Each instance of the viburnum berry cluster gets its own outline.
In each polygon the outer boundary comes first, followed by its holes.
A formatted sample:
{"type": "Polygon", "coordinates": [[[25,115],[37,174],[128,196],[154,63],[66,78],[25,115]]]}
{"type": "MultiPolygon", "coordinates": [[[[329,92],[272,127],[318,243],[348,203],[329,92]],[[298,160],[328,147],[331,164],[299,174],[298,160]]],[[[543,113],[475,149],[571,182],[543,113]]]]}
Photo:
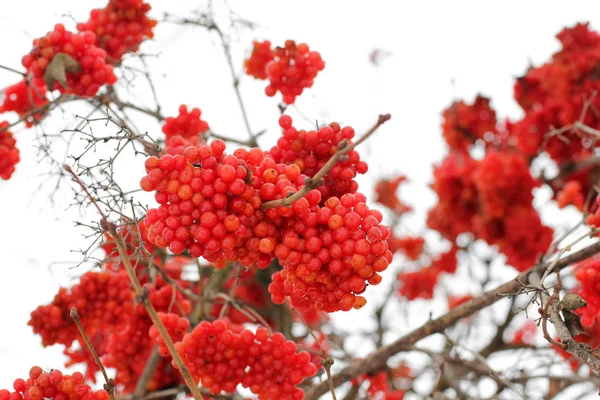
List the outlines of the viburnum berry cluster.
{"type": "Polygon", "coordinates": [[[558,162],[571,160],[577,156],[589,156],[596,145],[596,137],[573,125],[578,121],[595,130],[600,127],[600,120],[593,110],[598,108],[600,100],[594,93],[600,88],[597,76],[597,65],[600,60],[600,35],[590,29],[588,24],[578,24],[572,28],[563,29],[557,36],[563,48],[554,54],[549,62],[541,66],[529,69],[525,75],[517,80],[515,87],[515,98],[525,113],[524,117],[513,125],[512,134],[517,140],[518,149],[528,156],[536,156],[543,150],[558,162]],[[566,127],[571,129],[561,129],[560,133],[555,130],[566,127]]]}
{"type": "MultiPolygon", "coordinates": [[[[212,322],[204,321],[197,325],[191,332],[181,335],[187,324],[182,318],[177,321],[174,317],[162,316],[175,339],[180,339],[175,344],[177,351],[184,361],[192,376],[213,394],[234,393],[238,385],[249,389],[261,399],[286,400],[302,400],[305,394],[298,386],[305,378],[312,377],[317,369],[311,362],[311,355],[307,352],[297,352],[296,343],[287,339],[280,333],[270,333],[265,327],[259,327],[255,333],[229,321],[218,319],[212,322]]],[[[154,336],[161,347],[163,338],[154,336]]]]}
{"type": "Polygon", "coordinates": [[[448,252],[444,253],[432,260],[430,265],[421,268],[415,271],[403,271],[398,274],[398,279],[400,283],[398,290],[400,296],[412,300],[418,298],[429,299],[433,298],[434,290],[439,279],[442,273],[452,274],[456,272],[457,266],[457,248],[453,247],[448,252]]]}
{"type": "Polygon", "coordinates": [[[109,0],[107,5],[101,9],[93,9],[87,22],[77,23],[77,29],[81,32],[94,32],[96,40],[96,46],[106,51],[109,62],[116,64],[120,62],[124,54],[136,52],[144,39],[150,39],[154,37],[153,29],[156,25],[157,21],[148,17],[151,6],[142,0],[109,0]]]}
{"type": "Polygon", "coordinates": [[[533,197],[532,191],[538,184],[532,177],[525,159],[520,154],[509,151],[492,151],[488,152],[482,161],[472,159],[468,153],[453,152],[434,170],[435,182],[432,189],[438,194],[439,202],[430,212],[428,218],[429,227],[436,230],[449,240],[455,241],[459,234],[469,232],[491,245],[498,246],[499,251],[506,255],[507,263],[522,271],[534,264],[538,256],[547,250],[552,240],[553,230],[543,225],[539,216],[532,204],[533,197]]]}
{"type": "MultiPolygon", "coordinates": [[[[119,263],[109,263],[102,272],[87,272],[80,278],[80,282],[68,289],[61,288],[50,304],[41,306],[32,312],[29,323],[35,333],[41,336],[43,346],[59,344],[65,346],[65,354],[69,359],[67,365],[84,363],[87,369],[86,377],[93,381],[98,368],[70,316],[71,308],[77,308],[79,319],[105,366],[116,369],[115,382],[121,390],[129,391],[135,388],[138,379],[142,374],[152,350],[150,337],[148,333],[152,323],[142,306],[135,301],[135,295],[126,271],[121,268],[119,263]]],[[[171,308],[185,314],[191,312],[191,303],[186,299],[159,275],[153,283],[149,282],[150,277],[145,269],[140,268],[139,277],[148,292],[148,299],[158,311],[168,312],[171,308]]],[[[151,390],[161,388],[180,381],[179,375],[170,368],[168,362],[164,361],[158,365],[147,386],[151,390]]],[[[180,260],[174,259],[175,263],[168,262],[163,269],[170,279],[179,280],[182,272],[180,260]]],[[[187,286],[187,282],[181,281],[180,285],[187,286]]],[[[135,243],[132,235],[129,243],[135,243]]],[[[110,248],[110,243],[104,246],[110,248]]]]}
{"type": "Polygon", "coordinates": [[[167,247],[177,255],[187,250],[192,257],[202,256],[219,268],[224,268],[227,262],[237,262],[248,267],[266,268],[276,257],[284,270],[274,274],[269,290],[275,304],[281,304],[288,295],[295,306],[304,311],[312,307],[330,312],[362,307],[366,301],[360,294],[366,289],[365,280],[374,286],[382,280],[379,273],[386,269],[393,257],[387,246],[389,230],[381,224],[383,214],[366,206],[364,196],[356,191],[359,185],[353,180],[358,172],[366,172],[367,167],[354,150],[348,152],[346,160],[335,164],[318,189],[313,189],[289,207],[262,208],[264,203],[283,199],[304,188],[308,178],[317,173],[340,147],[343,140],[348,146],[355,130],[334,123],[315,131],[299,131],[293,128],[290,116],[282,116],[279,122],[285,133],[276,146],[266,153],[257,148],[237,150],[227,156],[224,142],[215,139],[211,143],[188,147],[180,154],[149,158],[146,162],[147,175],[139,182],[143,190],[155,192],[155,199],[162,206],[148,211],[144,222],[149,230],[148,239],[159,247],[167,247]]]}
{"type": "Polygon", "coordinates": [[[253,43],[253,48],[250,57],[244,61],[245,70],[247,74],[256,78],[263,80],[268,78],[267,71],[267,64],[274,58],[274,54],[271,48],[271,41],[265,41],[261,42],[255,41],[253,43]]]}
{"type": "Polygon", "coordinates": [[[208,123],[201,119],[201,110],[194,107],[190,112],[185,104],[179,107],[179,113],[177,117],[166,117],[162,130],[165,135],[165,146],[164,151],[169,154],[173,155],[182,154],[185,148],[203,143],[205,141],[202,134],[207,132],[209,128],[208,123]]]}
{"type": "Polygon", "coordinates": [[[261,42],[255,42],[251,57],[245,62],[247,74],[259,79],[269,79],[269,84],[265,89],[266,96],[273,97],[279,91],[282,95],[283,102],[287,104],[293,104],[297,96],[301,95],[304,89],[312,87],[313,82],[319,71],[324,70],[325,64],[319,52],[309,50],[309,46],[303,43],[297,44],[292,40],[287,40],[283,47],[277,47],[271,51],[269,41],[261,42]]]}
{"type": "Polygon", "coordinates": [[[38,122],[44,117],[45,111],[41,109],[49,103],[45,95],[47,89],[45,83],[41,86],[37,86],[32,82],[28,82],[25,78],[17,83],[4,89],[4,98],[0,106],[0,113],[15,111],[19,116],[25,119],[26,128],[32,127],[34,123],[38,122]]]}
{"type": "Polygon", "coordinates": [[[53,31],[49,32],[44,36],[34,40],[31,52],[22,58],[22,64],[33,76],[34,84],[40,88],[47,81],[49,75],[60,84],[57,88],[60,92],[79,95],[85,97],[93,97],[101,87],[106,84],[111,85],[117,81],[112,66],[106,62],[106,52],[95,45],[96,38],[94,33],[88,31],[80,33],[74,33],[66,30],[65,26],[61,24],[56,24],[53,31]],[[64,71],[66,79],[61,82],[60,71],[64,71]]]}
{"type": "Polygon", "coordinates": [[[383,205],[392,211],[396,217],[400,217],[403,214],[412,210],[412,208],[401,201],[398,196],[397,193],[400,184],[408,180],[405,176],[400,175],[392,179],[383,179],[378,181],[375,187],[376,198],[375,199],[376,202],[383,205]]]}
{"type": "Polygon", "coordinates": [[[39,366],[33,366],[29,372],[29,376],[26,380],[19,378],[14,381],[13,388],[14,392],[4,389],[0,389],[0,400],[62,400],[66,399],[77,400],[109,400],[109,394],[104,390],[98,390],[94,391],[90,386],[84,383],[84,377],[81,373],[76,372],[71,375],[64,375],[60,370],[54,369],[48,372],[44,372],[39,366]]]}
{"type": "Polygon", "coordinates": [[[478,95],[472,104],[467,104],[462,101],[455,102],[443,112],[443,121],[442,130],[444,138],[450,149],[455,150],[467,150],[480,139],[486,142],[491,142],[498,133],[497,126],[496,113],[490,106],[490,99],[482,96],[478,95]]]}
{"type": "Polygon", "coordinates": [[[15,170],[15,166],[20,160],[19,150],[16,147],[16,141],[13,137],[13,134],[8,130],[9,124],[6,120],[5,121],[0,122],[0,179],[9,180],[15,170]]]}

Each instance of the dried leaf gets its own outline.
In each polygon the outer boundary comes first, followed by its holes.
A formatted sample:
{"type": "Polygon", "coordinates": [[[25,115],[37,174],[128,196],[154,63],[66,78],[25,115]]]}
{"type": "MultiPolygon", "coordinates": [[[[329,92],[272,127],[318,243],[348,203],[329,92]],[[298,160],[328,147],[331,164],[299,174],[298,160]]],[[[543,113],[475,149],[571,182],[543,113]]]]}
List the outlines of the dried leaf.
{"type": "Polygon", "coordinates": [[[63,53],[57,53],[52,59],[47,67],[44,75],[44,79],[49,90],[53,90],[55,81],[58,81],[64,88],[69,88],[66,81],[66,72],[77,72],[81,70],[81,67],[75,59],[67,54],[63,53]]]}

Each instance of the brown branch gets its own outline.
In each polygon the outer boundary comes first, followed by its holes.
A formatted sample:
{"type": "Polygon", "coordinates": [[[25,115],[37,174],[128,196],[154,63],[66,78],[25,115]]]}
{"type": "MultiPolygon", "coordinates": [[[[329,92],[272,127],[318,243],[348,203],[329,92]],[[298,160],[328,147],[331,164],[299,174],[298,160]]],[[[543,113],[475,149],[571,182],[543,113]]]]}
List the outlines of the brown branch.
{"type": "Polygon", "coordinates": [[[262,209],[269,209],[283,206],[288,207],[292,205],[296,201],[303,197],[312,190],[318,187],[322,184],[322,180],[333,167],[338,162],[342,156],[350,152],[357,146],[363,142],[381,126],[391,118],[391,114],[386,114],[382,115],[379,115],[377,122],[356,142],[349,144],[343,140],[340,144],[342,146],[312,178],[308,179],[304,186],[297,192],[285,198],[277,200],[273,200],[262,204],[262,209]]]}
{"type": "Polygon", "coordinates": [[[103,365],[94,347],[80,322],[79,315],[77,310],[74,306],[70,311],[70,315],[77,327],[83,339],[95,362],[99,368],[105,380],[104,390],[106,390],[110,396],[111,400],[115,400],[115,385],[113,379],[109,378],[103,365]]]}
{"type": "Polygon", "coordinates": [[[594,352],[591,346],[574,340],[568,327],[561,317],[558,303],[558,296],[562,287],[561,281],[559,279],[555,286],[553,294],[548,300],[544,308],[543,315],[542,325],[544,333],[544,337],[552,344],[564,350],[589,366],[595,373],[600,373],[600,360],[594,352]],[[560,343],[551,338],[545,327],[546,315],[554,325],[560,339],[560,343]]]}
{"type": "MultiPolygon", "coordinates": [[[[536,266],[520,274],[515,278],[478,297],[460,305],[438,318],[432,320],[413,330],[392,343],[380,348],[365,359],[355,361],[332,377],[334,385],[337,386],[364,373],[372,373],[384,368],[389,357],[403,351],[407,351],[418,341],[433,334],[438,333],[453,325],[461,319],[471,316],[476,312],[495,303],[504,297],[517,295],[524,285],[528,284],[531,274],[542,274],[551,263],[536,266]]],[[[595,243],[567,256],[556,262],[551,272],[557,272],[576,262],[586,259],[600,252],[600,242],[595,243]]],[[[307,391],[306,400],[315,400],[329,390],[327,382],[322,382],[307,391]]],[[[570,349],[572,350],[582,345],[577,342],[571,340],[565,342],[565,350],[570,349]]]]}

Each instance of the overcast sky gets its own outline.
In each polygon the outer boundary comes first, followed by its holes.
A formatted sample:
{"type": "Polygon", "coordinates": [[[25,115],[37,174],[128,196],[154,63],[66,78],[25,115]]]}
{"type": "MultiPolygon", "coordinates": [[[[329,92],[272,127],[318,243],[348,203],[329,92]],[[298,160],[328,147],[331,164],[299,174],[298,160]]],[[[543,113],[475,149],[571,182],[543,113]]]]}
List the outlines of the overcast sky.
{"type": "MultiPolygon", "coordinates": [[[[555,36],[563,27],[589,20],[594,29],[600,29],[600,4],[596,1],[499,1],[493,2],[471,1],[241,1],[228,1],[231,10],[258,24],[253,34],[244,31],[234,39],[233,56],[239,70],[253,39],[269,39],[275,45],[292,38],[320,52],[327,66],[315,81],[314,88],[305,92],[290,113],[301,127],[312,126],[299,117],[298,110],[309,120],[336,120],[361,132],[372,125],[379,113],[392,113],[392,120],[359,150],[370,166],[369,176],[360,181],[363,191],[371,197],[373,178],[403,173],[412,180],[401,196],[418,210],[407,222],[410,229],[419,231],[426,211],[436,199],[426,186],[431,180],[432,164],[440,160],[446,151],[440,135],[440,111],[457,98],[473,99],[477,92],[490,97],[499,117],[519,118],[519,110],[512,98],[514,78],[523,74],[529,64],[540,65],[559,47],[555,36]],[[389,53],[375,68],[368,56],[376,48],[389,53]]],[[[80,259],[71,251],[87,245],[73,225],[74,220],[89,221],[94,215],[79,215],[76,209],[66,210],[70,193],[55,196],[55,204],[49,203],[49,185],[38,191],[46,167],[34,150],[35,136],[43,132],[38,128],[31,130],[15,129],[22,160],[10,182],[0,181],[0,245],[3,272],[0,287],[0,388],[10,388],[15,377],[25,377],[32,364],[48,368],[63,366],[59,347],[44,349],[26,324],[32,309],[51,300],[60,285],[65,285],[82,271],[68,269],[80,259]]],[[[231,86],[231,78],[215,35],[202,30],[159,23],[154,41],[142,45],[143,53],[160,55],[149,60],[164,114],[175,114],[180,103],[200,108],[214,131],[244,139],[246,133],[231,86]]],[[[20,70],[20,58],[30,50],[32,38],[44,35],[59,21],[73,28],[73,20],[85,20],[91,7],[102,7],[106,1],[56,0],[52,1],[22,0],[6,3],[0,10],[0,33],[3,45],[1,64],[20,70]]],[[[268,129],[259,142],[265,147],[273,146],[277,136],[278,99],[264,97],[264,83],[245,77],[240,85],[254,131],[268,129]]],[[[373,324],[366,317],[377,303],[377,293],[367,290],[368,307],[336,318],[346,332],[373,324]]],[[[203,2],[152,0],[153,14],[159,20],[165,11],[182,16],[203,2]]],[[[46,133],[57,133],[72,126],[74,119],[68,105],[66,114],[57,110],[45,126],[46,133]]],[[[423,301],[420,310],[409,315],[409,326],[401,322],[389,341],[425,319],[434,306],[423,301]]],[[[135,186],[141,175],[143,159],[130,160],[123,178],[135,186]]],[[[137,81],[129,94],[141,104],[152,105],[143,84],[137,81]]],[[[159,138],[161,128],[151,119],[140,117],[138,127],[159,138]]],[[[0,70],[0,87],[15,83],[20,76],[0,70]]],[[[383,286],[388,285],[400,266],[395,263],[386,274],[383,286]]],[[[359,350],[364,354],[371,349],[363,345],[359,350]]]]}

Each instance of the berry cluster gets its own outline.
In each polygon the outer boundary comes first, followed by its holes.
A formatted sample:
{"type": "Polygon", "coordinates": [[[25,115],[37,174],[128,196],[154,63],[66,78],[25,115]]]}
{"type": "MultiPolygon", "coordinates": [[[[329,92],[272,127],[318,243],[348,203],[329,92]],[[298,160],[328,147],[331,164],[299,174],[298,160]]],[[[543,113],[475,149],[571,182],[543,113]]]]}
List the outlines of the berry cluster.
{"type": "Polygon", "coordinates": [[[596,258],[580,264],[576,267],[575,276],[581,286],[577,294],[583,298],[588,306],[578,310],[581,320],[582,325],[594,340],[598,342],[593,346],[596,347],[600,342],[600,261],[596,258]]]}
{"type": "Polygon", "coordinates": [[[166,117],[162,130],[165,135],[165,152],[172,155],[182,154],[186,147],[200,144],[205,141],[202,134],[208,131],[209,127],[207,122],[201,119],[201,109],[195,108],[189,111],[186,105],[179,106],[179,113],[177,117],[166,117]]]}
{"type": "Polygon", "coordinates": [[[140,0],[110,0],[105,8],[91,10],[90,19],[86,22],[77,24],[77,29],[81,32],[91,31],[96,35],[96,46],[105,50],[110,63],[116,64],[120,62],[124,54],[137,51],[144,38],[153,38],[153,28],[158,24],[156,20],[150,19],[147,15],[152,6],[140,0]]]}
{"type": "Polygon", "coordinates": [[[313,206],[304,212],[301,219],[297,221],[290,220],[283,230],[283,239],[281,244],[277,246],[275,253],[284,269],[274,274],[269,289],[274,303],[281,304],[288,295],[294,306],[302,310],[312,307],[329,312],[362,308],[367,301],[360,295],[366,288],[366,283],[377,286],[381,281],[380,272],[384,271],[392,260],[392,254],[387,248],[387,240],[390,234],[387,227],[380,225],[382,218],[381,212],[370,209],[364,202],[364,195],[344,194],[340,199],[331,196],[325,203],[323,207],[313,206]]]}
{"type": "Polygon", "coordinates": [[[13,137],[13,135],[8,129],[9,123],[3,120],[0,124],[0,179],[9,180],[15,170],[15,166],[20,160],[19,151],[16,147],[16,141],[13,137]]]}
{"type": "MultiPolygon", "coordinates": [[[[366,374],[362,376],[362,382],[367,382],[368,384],[366,391],[369,399],[394,400],[404,400],[405,391],[400,389],[394,389],[390,384],[388,380],[388,375],[384,370],[371,376],[366,374]]],[[[359,385],[359,381],[355,379],[353,382],[354,385],[359,385]]]]}
{"type": "Polygon", "coordinates": [[[355,134],[352,128],[333,123],[316,131],[296,131],[289,116],[282,116],[279,122],[285,134],[267,154],[256,148],[248,150],[237,149],[232,156],[225,153],[225,144],[219,140],[186,148],[182,154],[151,157],[146,161],[147,175],[139,182],[144,191],[154,191],[159,207],[148,211],[145,221],[149,241],[178,255],[187,250],[192,257],[202,256],[218,268],[224,268],[227,262],[237,262],[248,267],[266,268],[275,257],[284,269],[274,275],[269,290],[275,304],[281,304],[288,295],[295,306],[304,311],[313,308],[330,312],[361,307],[367,301],[359,294],[365,291],[366,282],[376,286],[381,280],[380,274],[391,262],[392,254],[388,249],[389,230],[381,225],[382,213],[368,208],[364,195],[356,192],[358,186],[353,179],[357,173],[364,173],[367,167],[355,151],[348,152],[346,158],[334,165],[321,186],[293,203],[291,207],[261,208],[264,202],[282,199],[304,188],[307,178],[313,176],[340,147],[344,140],[348,142],[355,134]]]}
{"type": "MultiPolygon", "coordinates": [[[[130,390],[135,387],[137,379],[142,373],[151,351],[151,340],[147,333],[152,324],[144,309],[134,302],[134,294],[127,274],[124,270],[115,271],[110,270],[101,272],[88,272],[82,276],[80,282],[69,289],[61,288],[51,303],[37,308],[32,312],[29,324],[36,333],[40,335],[44,346],[59,344],[65,345],[65,354],[70,357],[69,365],[80,362],[86,363],[87,369],[86,376],[93,380],[97,369],[96,364],[86,351],[86,347],[69,315],[72,307],[77,307],[81,323],[101,358],[105,366],[117,369],[115,383],[126,390],[130,390]]],[[[150,301],[158,311],[167,311],[172,306],[187,313],[191,310],[191,304],[180,295],[174,288],[159,277],[154,284],[146,283],[150,301]]],[[[179,376],[170,370],[168,362],[163,362],[157,369],[148,386],[152,390],[179,381],[179,376]]],[[[172,278],[177,279],[179,274],[171,272],[172,278]]],[[[139,277],[143,280],[147,279],[147,275],[139,277]]]]}
{"type": "MultiPolygon", "coordinates": [[[[174,343],[181,341],[188,332],[190,328],[190,323],[189,319],[182,317],[177,314],[171,313],[159,312],[158,316],[168,333],[174,343]]],[[[158,349],[160,355],[164,357],[170,356],[166,345],[159,332],[156,326],[152,325],[149,330],[149,334],[153,341],[159,346],[158,349]]]]}
{"type": "Polygon", "coordinates": [[[399,238],[392,236],[388,239],[389,249],[393,254],[399,251],[406,257],[410,260],[416,260],[420,257],[424,250],[425,241],[423,237],[416,237],[410,236],[399,238]]]}
{"type": "Polygon", "coordinates": [[[266,68],[268,63],[273,60],[274,56],[271,46],[271,41],[266,41],[262,42],[254,41],[251,55],[244,63],[245,70],[247,74],[261,80],[267,79],[268,76],[266,68]]]}
{"type": "MultiPolygon", "coordinates": [[[[337,123],[332,123],[317,130],[299,130],[292,126],[292,119],[286,115],[282,115],[279,120],[279,124],[283,130],[283,135],[278,139],[277,144],[269,150],[268,154],[276,163],[295,164],[300,168],[300,173],[312,178],[327,162],[331,157],[341,146],[351,144],[355,134],[354,128],[348,126],[342,127],[337,123]]],[[[369,168],[366,162],[360,160],[360,156],[357,151],[353,150],[346,154],[347,158],[338,162],[324,178],[324,183],[317,189],[321,192],[323,201],[332,196],[340,197],[347,193],[355,193],[358,188],[358,183],[353,179],[359,174],[365,174],[369,168]]]]}
{"type": "Polygon", "coordinates": [[[553,231],[542,224],[539,215],[532,205],[532,190],[538,184],[531,176],[528,165],[520,154],[508,151],[489,151],[482,161],[473,160],[467,153],[452,152],[434,172],[436,180],[433,187],[439,198],[439,203],[429,212],[428,225],[453,242],[460,233],[469,232],[491,245],[497,245],[499,249],[507,258],[507,263],[522,271],[535,263],[539,254],[547,250],[552,239],[553,231]]]}
{"type": "Polygon", "coordinates": [[[13,384],[14,391],[12,393],[4,389],[0,390],[0,400],[63,400],[67,399],[74,400],[108,400],[110,395],[104,390],[99,390],[95,391],[88,385],[84,383],[84,377],[81,373],[76,372],[71,375],[64,375],[60,370],[52,370],[49,372],[44,372],[39,366],[35,366],[30,369],[28,380],[25,380],[20,378],[15,380],[13,384]]]}
{"type": "Polygon", "coordinates": [[[569,126],[578,121],[594,129],[600,128],[600,117],[593,111],[600,106],[600,98],[594,94],[600,89],[597,66],[600,61],[600,35],[590,30],[588,24],[579,24],[571,28],[565,29],[556,36],[562,45],[562,49],[553,55],[551,61],[539,67],[529,69],[525,75],[517,80],[514,92],[515,98],[524,111],[526,115],[513,125],[512,133],[516,138],[519,149],[528,156],[534,157],[544,150],[556,161],[568,161],[576,156],[589,155],[593,152],[597,138],[577,129],[562,130],[559,135],[555,129],[569,126]]]}
{"type": "Polygon", "coordinates": [[[58,90],[62,93],[68,93],[86,97],[92,97],[98,92],[99,88],[105,84],[112,85],[116,80],[112,65],[106,63],[106,52],[95,45],[96,37],[92,32],[74,33],[67,31],[63,24],[56,24],[53,31],[40,38],[34,40],[31,52],[22,58],[22,64],[33,76],[33,82],[38,87],[43,87],[47,70],[50,66],[55,69],[51,74],[54,78],[65,70],[66,82],[59,82],[58,90]],[[72,66],[66,59],[65,55],[71,57],[77,64],[72,66]],[[53,63],[56,57],[60,57],[60,63],[53,63]]]}
{"type": "Polygon", "coordinates": [[[402,175],[392,179],[383,179],[377,182],[375,188],[376,197],[375,201],[383,205],[392,211],[396,217],[398,217],[407,212],[411,211],[412,208],[403,203],[397,196],[397,191],[400,184],[408,180],[406,177],[402,175]]]}
{"type": "Polygon", "coordinates": [[[17,83],[4,89],[4,98],[0,106],[0,113],[8,112],[12,111],[17,113],[21,118],[25,118],[26,127],[32,127],[34,123],[38,122],[44,117],[45,112],[39,109],[48,104],[48,100],[45,96],[47,89],[45,84],[39,87],[24,79],[17,83]]]}
{"type": "Polygon", "coordinates": [[[595,204],[595,208],[594,213],[589,214],[586,219],[586,224],[592,227],[596,228],[600,228],[600,196],[597,196],[596,199],[595,204]]]}
{"type": "Polygon", "coordinates": [[[281,333],[270,334],[266,328],[260,327],[255,333],[238,325],[233,324],[226,320],[217,320],[212,322],[203,321],[198,325],[180,341],[175,344],[177,350],[193,377],[212,393],[217,394],[222,392],[233,393],[239,384],[248,389],[260,399],[287,400],[303,400],[304,392],[296,386],[305,379],[314,375],[317,369],[311,362],[311,358],[308,352],[297,353],[297,345],[293,342],[285,339],[281,333]]]}
{"type": "Polygon", "coordinates": [[[584,206],[585,198],[582,185],[579,181],[575,180],[569,180],[556,194],[556,200],[559,207],[563,208],[569,205],[575,206],[578,210],[583,211],[584,206]]]}
{"type": "Polygon", "coordinates": [[[400,296],[409,300],[413,300],[418,298],[429,299],[433,298],[434,290],[437,283],[442,273],[454,274],[457,268],[457,248],[453,247],[448,252],[444,253],[432,260],[431,265],[410,272],[404,271],[398,273],[398,279],[400,283],[398,290],[400,296]]]}
{"type": "Polygon", "coordinates": [[[208,145],[191,146],[186,148],[183,155],[166,154],[160,157],[150,157],[145,164],[148,175],[142,178],[140,185],[144,191],[155,191],[155,199],[162,206],[149,210],[144,221],[149,230],[148,239],[161,248],[168,247],[175,255],[187,250],[195,258],[202,256],[217,267],[223,268],[226,261],[236,261],[248,267],[256,262],[260,268],[266,268],[272,259],[276,230],[274,225],[265,220],[258,188],[259,178],[251,172],[263,159],[263,152],[257,148],[237,153],[240,157],[225,154],[225,142],[216,139],[208,145]]]}
{"type": "Polygon", "coordinates": [[[496,123],[497,124],[495,111],[490,106],[490,99],[478,95],[472,104],[467,104],[462,101],[455,102],[443,112],[443,120],[442,129],[443,135],[450,149],[455,150],[467,150],[478,140],[483,140],[487,142],[491,142],[497,133],[496,123]]]}
{"type": "MultiPolygon", "coordinates": [[[[281,92],[285,104],[293,104],[297,96],[301,95],[304,89],[312,87],[313,82],[319,71],[324,70],[325,64],[318,52],[309,50],[309,46],[303,43],[299,44],[292,40],[287,40],[283,47],[277,47],[272,52],[272,58],[265,66],[266,77],[269,81],[269,85],[264,89],[267,96],[271,97],[275,95],[277,91],[281,92]]],[[[265,53],[264,42],[253,60],[246,63],[252,66],[253,76],[258,77],[262,74],[256,70],[266,58],[265,53]]]]}

